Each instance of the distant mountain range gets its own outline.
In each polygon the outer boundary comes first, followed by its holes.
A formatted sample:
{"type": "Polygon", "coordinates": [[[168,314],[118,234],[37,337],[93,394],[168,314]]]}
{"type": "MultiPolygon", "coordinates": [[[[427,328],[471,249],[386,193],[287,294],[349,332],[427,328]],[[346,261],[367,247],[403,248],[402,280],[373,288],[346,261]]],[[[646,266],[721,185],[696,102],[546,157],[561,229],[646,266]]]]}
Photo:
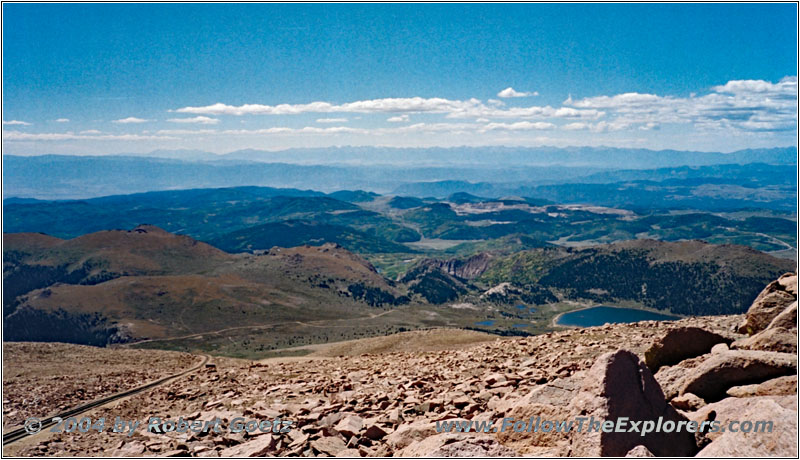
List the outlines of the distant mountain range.
{"type": "Polygon", "coordinates": [[[197,150],[159,150],[144,154],[128,154],[133,156],[175,159],[190,161],[243,161],[313,165],[385,165],[412,167],[431,166],[465,166],[486,165],[494,168],[504,166],[552,166],[585,167],[608,169],[646,169],[677,166],[699,166],[717,164],[743,164],[755,162],[773,164],[797,164],[797,153],[795,147],[766,149],[749,149],[728,153],[668,150],[630,149],[601,147],[486,147],[417,148],[362,147],[303,148],[272,151],[251,149],[239,150],[224,154],[218,154],[197,150]]]}
{"type": "Polygon", "coordinates": [[[220,155],[199,151],[158,151],[136,156],[71,156],[47,155],[28,157],[7,155],[3,157],[4,197],[51,199],[77,199],[160,190],[247,186],[262,186],[320,190],[324,192],[359,189],[383,194],[392,193],[420,196],[446,196],[460,191],[495,197],[511,194],[535,196],[528,190],[532,187],[570,183],[611,183],[636,180],[693,180],[703,182],[754,185],[745,164],[762,164],[756,174],[777,176],[778,184],[793,184],[797,153],[795,148],[785,148],[716,153],[585,148],[566,149],[544,148],[530,149],[504,148],[416,149],[344,148],[326,149],[299,149],[275,152],[249,150],[220,155]],[[427,188],[429,183],[440,183],[450,188],[427,188]]]}

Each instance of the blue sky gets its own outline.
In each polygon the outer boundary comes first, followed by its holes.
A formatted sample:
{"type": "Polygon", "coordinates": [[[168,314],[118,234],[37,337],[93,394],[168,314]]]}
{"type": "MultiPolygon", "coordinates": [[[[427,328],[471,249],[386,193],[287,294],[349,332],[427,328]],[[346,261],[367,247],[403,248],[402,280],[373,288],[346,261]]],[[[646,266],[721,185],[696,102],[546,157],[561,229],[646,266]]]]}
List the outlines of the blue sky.
{"type": "Polygon", "coordinates": [[[596,145],[729,151],[742,148],[793,145],[797,134],[797,18],[795,4],[667,5],[614,4],[412,5],[131,4],[96,5],[3,4],[3,147],[6,154],[69,153],[95,154],[148,151],[155,149],[196,148],[222,153],[241,148],[275,149],[335,145],[432,146],[483,145],[596,145]]]}

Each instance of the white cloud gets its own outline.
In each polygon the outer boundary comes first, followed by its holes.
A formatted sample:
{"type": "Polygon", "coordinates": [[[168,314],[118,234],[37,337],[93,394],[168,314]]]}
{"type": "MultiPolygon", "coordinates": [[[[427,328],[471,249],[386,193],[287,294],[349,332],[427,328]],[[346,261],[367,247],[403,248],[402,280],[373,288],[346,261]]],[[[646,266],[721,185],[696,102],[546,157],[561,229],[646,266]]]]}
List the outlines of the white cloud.
{"type": "Polygon", "coordinates": [[[120,119],[112,121],[113,123],[122,124],[130,124],[143,123],[151,121],[152,120],[143,119],[135,117],[128,117],[126,118],[120,119]]]}
{"type": "Polygon", "coordinates": [[[68,123],[70,120],[67,118],[59,118],[55,120],[55,122],[60,123],[68,123]]]}
{"type": "Polygon", "coordinates": [[[399,123],[408,122],[410,118],[408,114],[402,114],[404,115],[394,116],[387,119],[387,122],[395,123],[399,123]]]}
{"type": "Polygon", "coordinates": [[[797,93],[797,76],[786,76],[777,83],[773,83],[761,80],[736,80],[730,81],[724,85],[712,87],[713,91],[720,93],[742,94],[743,93],[757,93],[777,95],[781,95],[785,96],[797,93]]]}
{"type": "Polygon", "coordinates": [[[520,121],[522,122],[510,123],[489,123],[481,129],[490,131],[494,130],[521,131],[534,130],[546,130],[555,128],[554,124],[546,122],[538,122],[520,121]]]}
{"type": "Polygon", "coordinates": [[[273,106],[256,104],[245,104],[238,107],[219,103],[201,107],[183,107],[173,111],[180,113],[245,116],[243,115],[293,115],[305,113],[399,113],[391,118],[392,122],[407,121],[397,117],[414,113],[434,113],[445,114],[447,118],[521,118],[525,119],[554,117],[559,118],[583,118],[596,119],[604,116],[604,112],[594,109],[581,109],[569,107],[555,108],[548,106],[502,108],[502,101],[492,101],[487,105],[477,99],[459,100],[452,100],[440,98],[390,98],[351,102],[337,105],[326,102],[314,102],[306,104],[281,104],[273,106]]]}
{"type": "Polygon", "coordinates": [[[562,126],[563,131],[564,130],[572,131],[579,130],[587,130],[592,126],[588,123],[582,122],[574,122],[572,123],[566,124],[562,126]]]}
{"type": "MultiPolygon", "coordinates": [[[[694,144],[710,149],[739,145],[744,148],[786,144],[797,130],[797,77],[787,77],[777,82],[758,80],[734,80],[685,96],[663,95],[633,92],[567,99],[561,104],[540,106],[519,104],[513,107],[498,99],[472,99],[457,100],[433,97],[387,98],[340,103],[320,102],[269,105],[249,104],[235,106],[220,103],[202,107],[185,107],[170,111],[175,115],[182,113],[185,118],[170,118],[150,132],[141,131],[136,134],[108,134],[94,129],[79,132],[26,134],[21,130],[4,133],[11,141],[129,140],[180,139],[182,146],[217,145],[220,150],[236,145],[241,147],[331,145],[517,145],[541,142],[605,145],[650,142],[654,146],[669,148],[694,144]],[[291,123],[275,122],[281,125],[259,129],[252,128],[260,121],[247,118],[241,119],[243,129],[213,129],[221,120],[213,115],[289,115],[315,113],[316,122],[303,127],[288,127],[291,123]],[[384,127],[359,127],[360,114],[373,114],[388,121],[384,127]],[[186,124],[169,129],[171,123],[186,124]]],[[[113,123],[141,123],[158,121],[129,117],[113,123]]],[[[27,122],[12,120],[3,124],[26,126],[27,122]]]]}
{"type": "Polygon", "coordinates": [[[160,140],[177,139],[172,137],[143,135],[137,134],[126,134],[112,135],[110,134],[98,135],[76,134],[72,132],[58,133],[25,133],[17,131],[3,131],[4,140],[15,141],[59,141],[82,140],[124,141],[153,140],[160,140]]]}
{"type": "Polygon", "coordinates": [[[506,98],[517,98],[534,96],[538,96],[539,92],[522,92],[514,90],[511,86],[497,93],[497,97],[506,98]]]}
{"type": "Polygon", "coordinates": [[[197,117],[185,118],[174,118],[166,120],[172,123],[197,124],[203,124],[207,125],[214,124],[218,124],[220,120],[219,119],[203,116],[195,116],[197,117]]]}
{"type": "Polygon", "coordinates": [[[447,118],[469,118],[484,119],[495,118],[510,119],[515,118],[528,119],[561,118],[594,119],[600,118],[604,116],[605,112],[594,109],[576,109],[568,107],[562,107],[557,109],[550,106],[540,106],[522,107],[500,108],[482,105],[475,107],[471,107],[460,110],[454,111],[446,115],[447,118]]]}
{"type": "MultiPolygon", "coordinates": [[[[456,133],[485,131],[485,126],[471,123],[416,123],[418,124],[387,128],[377,128],[371,129],[347,127],[343,126],[327,127],[308,126],[300,128],[295,128],[279,126],[259,129],[199,130],[159,130],[156,134],[165,135],[201,135],[253,136],[264,135],[302,134],[329,135],[345,134],[378,135],[400,134],[412,132],[423,132],[456,133]]],[[[503,129],[499,126],[492,129],[503,129]]],[[[516,128],[521,129],[521,126],[516,128]]]]}
{"type": "Polygon", "coordinates": [[[410,125],[393,128],[383,128],[376,131],[381,134],[399,134],[411,132],[446,133],[457,134],[475,131],[481,126],[471,123],[418,123],[410,125]]]}
{"type": "Polygon", "coordinates": [[[346,127],[328,127],[324,128],[312,126],[307,126],[302,128],[276,127],[265,128],[254,130],[229,130],[219,131],[220,134],[231,135],[249,135],[272,134],[339,134],[343,133],[366,134],[370,131],[366,129],[346,127]]]}
{"type": "Polygon", "coordinates": [[[13,125],[26,126],[30,126],[32,123],[27,122],[18,120],[13,120],[7,121],[3,120],[2,124],[5,125],[13,125]]]}
{"type": "Polygon", "coordinates": [[[440,98],[429,98],[413,97],[411,98],[387,98],[352,102],[338,105],[327,102],[314,102],[306,104],[281,104],[273,106],[257,104],[246,104],[239,106],[233,106],[220,103],[199,107],[185,107],[174,110],[181,113],[221,115],[291,115],[305,113],[407,113],[446,113],[459,109],[481,105],[480,101],[476,99],[471,99],[464,101],[451,100],[440,98]]]}
{"type": "Polygon", "coordinates": [[[198,129],[194,130],[188,129],[165,129],[156,131],[157,136],[158,135],[174,136],[187,135],[191,136],[198,135],[217,134],[220,132],[212,129],[198,129]]]}
{"type": "Polygon", "coordinates": [[[615,130],[618,125],[624,129],[635,126],[639,129],[652,129],[663,123],[688,124],[705,130],[750,131],[788,131],[796,129],[797,117],[797,76],[788,76],[775,83],[759,80],[737,80],[713,87],[709,94],[699,96],[692,94],[688,97],[662,96],[653,94],[625,93],[613,96],[598,96],[575,100],[568,98],[563,104],[580,109],[604,110],[610,112],[612,118],[607,125],[597,124],[594,129],[615,130]]]}
{"type": "Polygon", "coordinates": [[[594,132],[612,132],[621,131],[630,128],[632,124],[622,121],[613,121],[609,122],[605,121],[601,121],[590,126],[590,130],[594,132]]]}

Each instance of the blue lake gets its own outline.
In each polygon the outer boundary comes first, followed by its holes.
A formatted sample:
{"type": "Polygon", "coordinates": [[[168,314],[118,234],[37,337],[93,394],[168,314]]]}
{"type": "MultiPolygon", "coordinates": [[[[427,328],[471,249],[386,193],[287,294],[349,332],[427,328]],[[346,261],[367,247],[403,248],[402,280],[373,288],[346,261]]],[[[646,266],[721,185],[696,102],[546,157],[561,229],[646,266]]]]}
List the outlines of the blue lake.
{"type": "Polygon", "coordinates": [[[496,320],[488,320],[484,321],[476,322],[475,324],[479,326],[490,326],[494,325],[495,321],[496,320]]]}
{"type": "Polygon", "coordinates": [[[666,321],[680,319],[676,316],[635,309],[598,306],[563,314],[557,322],[558,325],[569,326],[589,327],[602,325],[606,323],[631,323],[641,321],[651,320],[666,321]]]}

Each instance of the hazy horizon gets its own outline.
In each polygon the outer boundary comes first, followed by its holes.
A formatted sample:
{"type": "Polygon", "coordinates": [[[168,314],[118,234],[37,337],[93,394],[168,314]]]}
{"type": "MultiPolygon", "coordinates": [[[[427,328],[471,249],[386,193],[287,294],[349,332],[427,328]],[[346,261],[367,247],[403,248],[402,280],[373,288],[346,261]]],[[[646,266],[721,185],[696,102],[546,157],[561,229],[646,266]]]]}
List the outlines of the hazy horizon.
{"type": "Polygon", "coordinates": [[[217,154],[245,149],[276,151],[298,148],[370,147],[418,148],[578,146],[716,152],[795,145],[797,135],[796,6],[790,5],[516,5],[60,5],[4,4],[3,152],[18,155],[51,154],[102,155],[196,148],[217,154]]]}
{"type": "MultiPolygon", "coordinates": [[[[131,156],[158,157],[157,154],[207,154],[222,158],[228,155],[250,151],[268,153],[303,152],[319,151],[327,149],[334,150],[356,149],[363,150],[399,150],[418,151],[425,150],[496,149],[556,150],[576,150],[581,149],[604,150],[633,150],[659,153],[667,151],[686,152],[706,154],[720,154],[727,155],[750,150],[764,150],[797,149],[797,145],[789,144],[766,147],[762,147],[726,150],[709,150],[675,149],[668,148],[660,149],[641,147],[617,147],[605,145],[572,145],[561,147],[553,145],[527,146],[499,145],[482,145],[472,146],[468,145],[417,147],[400,147],[388,145],[333,145],[321,147],[290,147],[273,149],[265,148],[253,148],[222,150],[181,148],[165,149],[149,149],[125,151],[116,153],[88,152],[81,151],[61,153],[52,153],[44,151],[11,153],[3,152],[3,156],[23,156],[27,157],[52,155],[57,156],[131,156]]],[[[171,156],[172,159],[180,159],[175,156],[171,156]]],[[[188,159],[192,159],[189,155],[188,159]]]]}

